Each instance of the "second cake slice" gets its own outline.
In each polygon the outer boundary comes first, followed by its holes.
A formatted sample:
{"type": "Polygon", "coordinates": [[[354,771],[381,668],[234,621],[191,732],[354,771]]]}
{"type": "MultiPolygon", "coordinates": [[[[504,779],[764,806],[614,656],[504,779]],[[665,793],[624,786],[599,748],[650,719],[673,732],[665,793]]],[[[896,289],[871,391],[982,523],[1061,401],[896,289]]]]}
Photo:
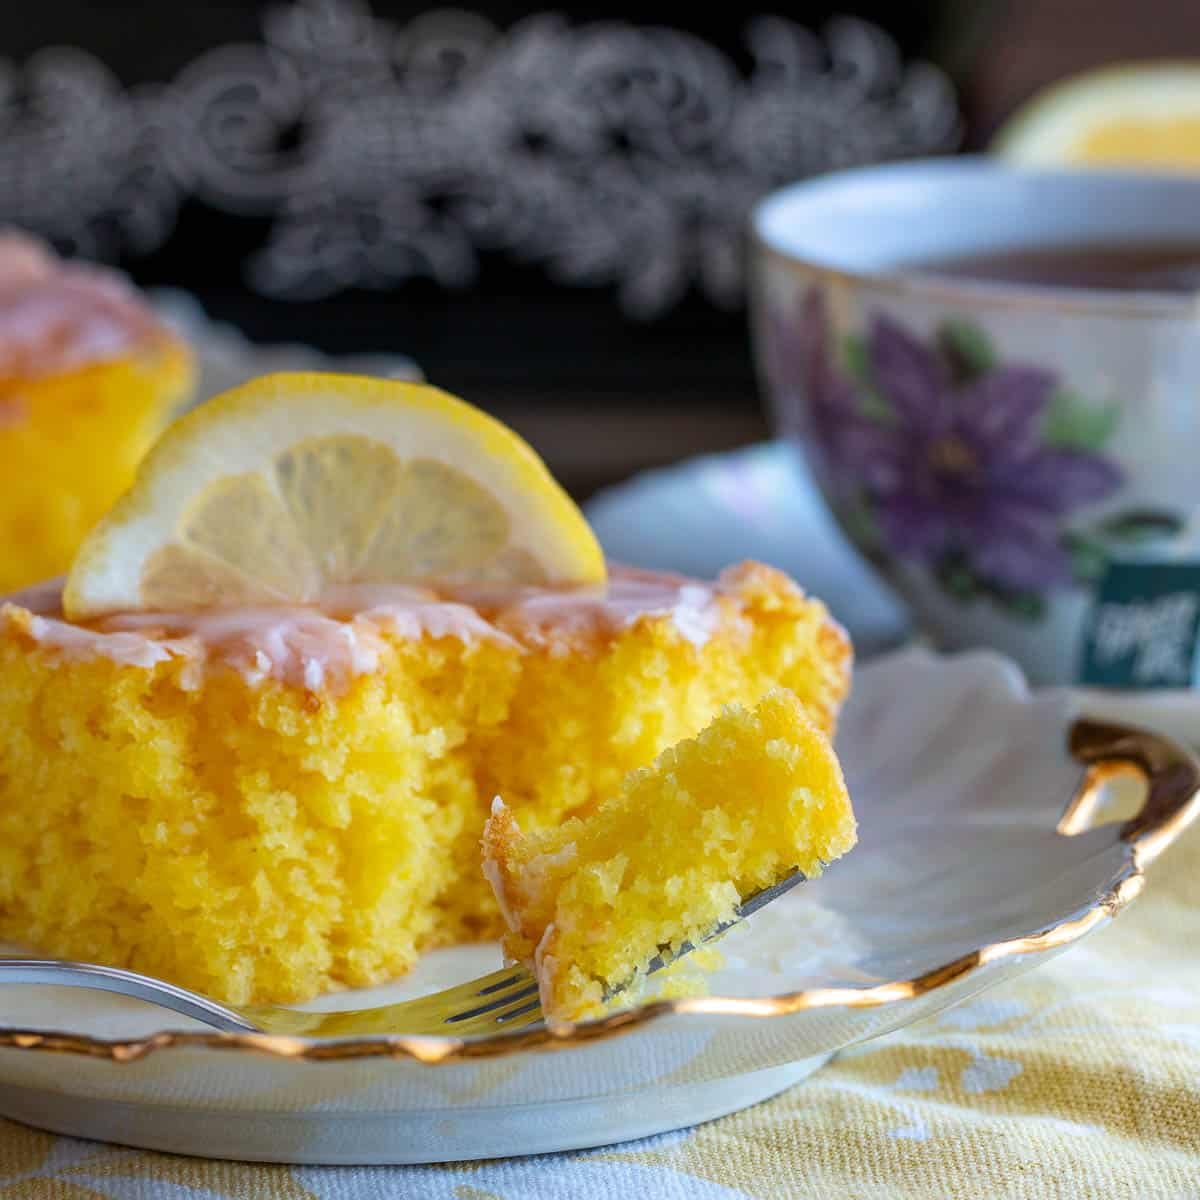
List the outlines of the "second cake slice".
{"type": "Polygon", "coordinates": [[[507,957],[530,964],[538,980],[543,1010],[549,1019],[577,1019],[599,1013],[612,992],[637,986],[654,956],[674,952],[686,941],[697,943],[733,916],[741,901],[799,869],[810,879],[854,845],[857,829],[840,767],[831,745],[790,692],[777,689],[751,711],[731,705],[696,737],[664,751],[651,767],[630,773],[620,793],[587,817],[568,820],[556,828],[523,836],[510,810],[497,798],[483,838],[484,868],[510,929],[504,944],[507,957]]]}

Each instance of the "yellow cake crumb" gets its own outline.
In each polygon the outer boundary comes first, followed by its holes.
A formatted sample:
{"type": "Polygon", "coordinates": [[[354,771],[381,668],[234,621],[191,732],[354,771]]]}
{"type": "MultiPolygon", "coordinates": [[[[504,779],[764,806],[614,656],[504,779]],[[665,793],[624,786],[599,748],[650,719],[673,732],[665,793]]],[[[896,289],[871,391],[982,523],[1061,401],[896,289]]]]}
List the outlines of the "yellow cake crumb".
{"type": "Polygon", "coordinates": [[[587,812],[665,747],[700,730],[728,700],[752,705],[776,685],[793,689],[822,728],[832,729],[849,681],[850,644],[823,607],[776,570],[748,564],[722,576],[716,627],[699,645],[671,617],[651,616],[585,636],[537,637],[493,612],[497,638],[389,635],[375,665],[340,686],[252,678],[234,669],[205,669],[150,632],[138,644],[141,662],[75,651],[68,635],[90,636],[84,628],[59,627],[60,644],[47,639],[45,620],[20,603],[0,607],[0,937],[47,953],[132,967],[236,1003],[301,1001],[328,990],[379,983],[406,971],[424,948],[501,934],[504,926],[479,867],[479,839],[492,795],[502,793],[525,829],[552,828],[566,816],[587,812]]]}
{"type": "Polygon", "coordinates": [[[516,814],[498,797],[484,831],[484,867],[510,928],[504,944],[507,957],[531,964],[538,980],[543,1011],[549,1019],[574,1020],[600,1013],[612,992],[636,987],[652,958],[698,942],[731,918],[744,898],[773,885],[798,868],[810,879],[854,845],[857,828],[839,764],[831,745],[793,694],[781,689],[769,693],[752,712],[731,705],[698,735],[664,751],[650,767],[631,772],[620,791],[588,816],[569,819],[555,827],[523,835],[516,814]]]}
{"type": "Polygon", "coordinates": [[[0,479],[0,593],[64,572],[83,538],[132,482],[137,466],[169,418],[190,392],[194,374],[192,352],[157,317],[138,291],[115,271],[61,259],[37,239],[0,227],[0,479]]]}
{"type": "Polygon", "coordinates": [[[0,380],[0,471],[5,481],[0,510],[0,593],[66,570],[81,540],[130,484],[138,464],[175,408],[191,389],[193,360],[181,343],[158,347],[122,360],[98,364],[37,380],[0,380]],[[14,416],[5,420],[3,412],[6,403],[14,416]]]}

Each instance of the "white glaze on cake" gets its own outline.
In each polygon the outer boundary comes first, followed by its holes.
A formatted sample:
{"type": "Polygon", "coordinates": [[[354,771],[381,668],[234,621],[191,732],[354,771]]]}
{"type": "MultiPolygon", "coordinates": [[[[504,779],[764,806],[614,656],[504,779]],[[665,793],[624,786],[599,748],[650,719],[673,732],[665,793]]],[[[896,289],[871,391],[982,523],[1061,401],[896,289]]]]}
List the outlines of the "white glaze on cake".
{"type": "Polygon", "coordinates": [[[41,243],[20,233],[4,232],[0,234],[0,378],[33,378],[72,370],[91,363],[119,358],[137,347],[168,338],[170,334],[129,283],[119,273],[89,264],[62,261],[41,243]]]}
{"type": "Polygon", "coordinates": [[[66,621],[61,612],[61,581],[52,581],[9,596],[0,613],[10,624],[16,622],[33,641],[72,659],[102,656],[124,665],[149,669],[172,658],[183,659],[188,669],[181,676],[185,686],[196,686],[206,666],[231,666],[253,684],[270,677],[312,690],[343,687],[349,679],[375,671],[389,643],[422,638],[454,638],[466,644],[493,642],[521,651],[542,649],[561,654],[592,639],[610,636],[645,619],[670,619],[682,637],[698,647],[708,640],[721,620],[720,598],[728,593],[722,581],[710,585],[669,574],[613,567],[606,587],[581,589],[526,589],[464,588],[442,591],[407,585],[359,585],[337,588],[319,607],[276,607],[114,614],[83,626],[66,621]]]}

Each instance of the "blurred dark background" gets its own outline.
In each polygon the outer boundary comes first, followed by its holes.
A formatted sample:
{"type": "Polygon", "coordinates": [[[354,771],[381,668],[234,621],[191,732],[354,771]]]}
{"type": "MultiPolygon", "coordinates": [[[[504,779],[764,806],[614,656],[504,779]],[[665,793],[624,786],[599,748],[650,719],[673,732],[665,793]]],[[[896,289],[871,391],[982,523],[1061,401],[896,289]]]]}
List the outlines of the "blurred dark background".
{"type": "Polygon", "coordinates": [[[517,425],[579,496],[646,466],[766,437],[744,327],[741,262],[746,213],[757,196],[787,180],[858,162],[979,147],[1013,107],[1044,82],[1098,62],[1200,50],[1200,3],[1142,3],[1135,25],[1123,0],[945,0],[939,3],[791,3],[784,6],[537,6],[491,2],[469,13],[377,0],[299,0],[276,4],[175,0],[42,0],[0,5],[0,219],[38,228],[65,250],[117,262],[141,284],[186,287],[210,313],[260,341],[305,341],[330,352],[391,351],[412,354],[430,378],[517,425]]]}

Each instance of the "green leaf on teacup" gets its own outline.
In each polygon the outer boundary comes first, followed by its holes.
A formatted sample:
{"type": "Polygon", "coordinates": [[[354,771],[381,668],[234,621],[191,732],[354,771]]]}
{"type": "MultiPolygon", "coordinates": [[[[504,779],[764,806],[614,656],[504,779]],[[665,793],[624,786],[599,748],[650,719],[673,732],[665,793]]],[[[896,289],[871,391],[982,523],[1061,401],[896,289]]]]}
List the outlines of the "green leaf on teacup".
{"type": "Polygon", "coordinates": [[[1069,531],[1062,535],[1062,545],[1071,562],[1072,575],[1076,581],[1087,583],[1094,582],[1101,578],[1107,565],[1108,557],[1104,544],[1096,538],[1085,533],[1077,531],[1069,531]]]}
{"type": "Polygon", "coordinates": [[[837,507],[837,514],[844,530],[851,541],[869,558],[873,557],[882,542],[881,532],[873,510],[867,498],[861,491],[844,499],[837,507]]]}
{"type": "Polygon", "coordinates": [[[935,566],[935,577],[942,590],[949,596],[961,604],[969,604],[980,596],[982,588],[981,580],[975,575],[966,558],[961,552],[951,552],[943,557],[935,566]]]}
{"type": "Polygon", "coordinates": [[[936,341],[954,376],[960,382],[968,382],[993,369],[997,364],[998,358],[990,338],[982,328],[971,322],[959,319],[950,319],[940,325],[936,334],[936,341]]]}
{"type": "Polygon", "coordinates": [[[1043,424],[1043,441],[1048,447],[1094,452],[1100,449],[1110,440],[1120,421],[1120,406],[1115,402],[1101,406],[1091,405],[1076,393],[1067,389],[1059,389],[1052,396],[1043,424]]]}
{"type": "Polygon", "coordinates": [[[869,354],[865,337],[859,334],[849,334],[844,337],[842,346],[845,371],[858,386],[875,388],[869,354]]]}
{"type": "Polygon", "coordinates": [[[859,411],[861,415],[878,424],[893,425],[896,421],[893,409],[875,383],[866,339],[862,335],[850,334],[843,339],[842,349],[844,366],[847,374],[855,385],[859,411]]]}
{"type": "Polygon", "coordinates": [[[1033,592],[1015,591],[999,586],[993,581],[977,573],[966,554],[957,550],[943,555],[933,568],[934,577],[945,595],[964,607],[984,600],[1010,617],[1023,621],[1041,621],[1046,615],[1046,606],[1044,598],[1033,592]]]}
{"type": "Polygon", "coordinates": [[[1043,597],[1034,593],[1019,592],[998,594],[996,598],[999,605],[1008,615],[1027,621],[1041,621],[1046,616],[1046,603],[1043,597]]]}
{"type": "Polygon", "coordinates": [[[1142,544],[1171,537],[1179,533],[1184,527],[1184,518],[1163,510],[1138,509],[1124,511],[1107,518],[1098,525],[1098,531],[1109,541],[1142,544]]]}

